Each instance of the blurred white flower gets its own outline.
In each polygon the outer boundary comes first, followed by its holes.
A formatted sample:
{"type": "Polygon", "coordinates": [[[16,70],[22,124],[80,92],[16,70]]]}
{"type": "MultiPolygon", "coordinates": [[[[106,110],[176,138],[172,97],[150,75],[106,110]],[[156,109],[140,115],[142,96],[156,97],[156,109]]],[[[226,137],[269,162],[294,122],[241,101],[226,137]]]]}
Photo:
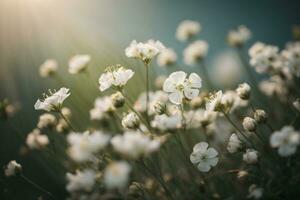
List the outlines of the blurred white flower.
{"type": "Polygon", "coordinates": [[[278,151],[279,155],[284,157],[289,156],[295,153],[297,149],[297,147],[300,143],[300,133],[297,131],[291,126],[284,126],[280,131],[276,131],[271,135],[270,139],[270,143],[273,148],[278,148],[278,151]]]}
{"type": "Polygon", "coordinates": [[[268,96],[274,96],[279,97],[280,100],[285,100],[288,93],[288,90],[286,82],[283,81],[279,76],[275,75],[274,77],[273,75],[270,79],[261,81],[259,84],[259,88],[261,91],[263,93],[268,96]]]}
{"type": "Polygon", "coordinates": [[[82,171],[77,170],[75,174],[69,173],[66,174],[66,178],[68,182],[67,186],[66,187],[67,191],[70,192],[86,191],[87,192],[91,191],[95,183],[96,173],[96,172],[90,169],[86,169],[82,171]]]}
{"type": "Polygon", "coordinates": [[[229,140],[227,147],[228,152],[233,153],[237,152],[240,148],[241,148],[242,144],[238,137],[234,132],[230,137],[229,140]]]}
{"type": "Polygon", "coordinates": [[[244,45],[251,37],[252,33],[251,32],[246,26],[242,25],[239,25],[236,30],[232,30],[228,33],[227,40],[230,46],[236,47],[240,47],[244,45]]]}
{"type": "Polygon", "coordinates": [[[69,126],[67,122],[63,119],[59,119],[59,120],[56,126],[56,131],[60,133],[67,132],[69,130],[69,126]]]}
{"type": "Polygon", "coordinates": [[[90,160],[93,156],[94,153],[96,153],[106,147],[106,146],[109,142],[110,138],[110,135],[97,131],[90,133],[87,131],[83,133],[72,133],[68,134],[67,139],[68,142],[70,146],[68,150],[69,155],[73,160],[78,162],[82,162],[90,160]]]}
{"type": "Polygon", "coordinates": [[[13,160],[9,162],[6,167],[4,171],[5,176],[10,177],[10,176],[14,176],[18,173],[22,171],[22,166],[14,160],[13,160]]]}
{"type": "Polygon", "coordinates": [[[158,150],[161,144],[159,140],[152,139],[148,136],[136,131],[130,131],[126,132],[122,135],[118,135],[114,136],[111,140],[111,143],[115,151],[116,151],[123,155],[133,159],[137,159],[141,157],[141,156],[145,156],[153,152],[158,150]]]}
{"type": "Polygon", "coordinates": [[[175,63],[177,59],[177,57],[176,53],[173,49],[167,48],[165,50],[164,48],[158,56],[157,59],[157,63],[160,67],[164,67],[169,66],[175,63]]]}
{"type": "Polygon", "coordinates": [[[182,71],[178,71],[170,74],[168,78],[165,81],[163,87],[164,92],[170,93],[169,94],[169,100],[173,103],[178,105],[181,104],[184,98],[191,100],[197,96],[199,95],[199,89],[200,89],[202,85],[202,81],[200,77],[195,73],[191,73],[188,78],[186,73],[182,71]]]}
{"type": "Polygon", "coordinates": [[[242,124],[244,129],[247,131],[253,132],[255,131],[257,126],[256,121],[256,120],[250,117],[245,117],[243,120],[242,124]]]}
{"type": "Polygon", "coordinates": [[[186,47],[183,52],[184,59],[184,63],[191,66],[197,63],[205,57],[206,57],[208,51],[208,47],[209,47],[207,42],[202,40],[197,40],[186,47]]]}
{"type": "Polygon", "coordinates": [[[257,185],[253,184],[249,187],[249,193],[247,197],[247,198],[260,199],[263,195],[263,188],[258,188],[257,185]]]}
{"type": "Polygon", "coordinates": [[[257,163],[258,159],[258,152],[256,150],[252,149],[248,149],[247,148],[246,153],[243,154],[243,159],[246,163],[250,164],[254,164],[257,163]]]}
{"type": "Polygon", "coordinates": [[[72,113],[70,109],[66,107],[64,107],[61,109],[61,113],[65,116],[63,117],[70,118],[72,114],[72,113]]]}
{"type": "Polygon", "coordinates": [[[139,59],[143,61],[144,63],[148,64],[152,59],[154,57],[162,51],[165,47],[160,41],[150,40],[144,43],[142,42],[137,43],[137,41],[133,40],[130,45],[130,46],[125,49],[125,53],[127,57],[132,58],[139,59]]]}
{"type": "Polygon", "coordinates": [[[31,149],[41,149],[48,145],[49,141],[49,140],[47,135],[42,135],[40,130],[38,129],[34,129],[32,132],[27,135],[26,142],[27,146],[31,149]]]}
{"type": "Polygon", "coordinates": [[[125,128],[130,129],[134,129],[138,128],[140,124],[140,120],[137,114],[133,112],[131,112],[129,113],[123,117],[122,121],[121,122],[122,126],[125,128]]]}
{"type": "Polygon", "coordinates": [[[222,98],[223,94],[221,90],[217,92],[210,95],[208,99],[206,101],[206,105],[205,103],[206,110],[211,111],[222,111],[223,108],[222,103],[222,98]]]}
{"type": "Polygon", "coordinates": [[[72,57],[69,61],[69,73],[73,74],[77,74],[84,71],[90,62],[91,58],[91,56],[89,55],[76,55],[72,57]]]}
{"type": "Polygon", "coordinates": [[[283,50],[282,50],[281,54],[284,60],[284,65],[290,69],[293,73],[295,76],[300,77],[300,42],[291,42],[287,44],[285,49],[283,50]]]}
{"type": "Polygon", "coordinates": [[[54,93],[50,92],[49,96],[44,94],[44,99],[40,100],[39,98],[33,107],[37,110],[54,111],[60,111],[60,110],[65,99],[70,96],[69,89],[62,87],[64,88],[60,88],[60,90],[54,93]]]}
{"type": "Polygon", "coordinates": [[[299,112],[300,112],[300,99],[296,99],[293,103],[294,108],[299,112]]]}
{"type": "Polygon", "coordinates": [[[275,46],[269,45],[260,42],[256,42],[249,50],[250,60],[251,67],[252,65],[258,73],[263,73],[273,71],[271,70],[276,71],[283,67],[282,62],[279,55],[279,48],[275,46]]]}
{"type": "Polygon", "coordinates": [[[171,131],[176,129],[181,128],[182,124],[182,118],[180,114],[177,114],[168,116],[165,114],[161,114],[163,115],[156,115],[151,123],[151,124],[153,127],[158,129],[162,131],[171,131]]]}
{"type": "Polygon", "coordinates": [[[39,120],[37,126],[37,127],[41,129],[44,128],[49,128],[54,127],[56,123],[56,119],[54,115],[52,114],[46,113],[41,115],[40,114],[39,120]]]}
{"type": "Polygon", "coordinates": [[[106,115],[106,114],[115,110],[115,108],[114,106],[111,98],[107,96],[103,97],[97,97],[94,103],[94,109],[93,107],[90,111],[90,116],[91,120],[102,120],[106,115]]]}
{"type": "Polygon", "coordinates": [[[123,161],[119,161],[117,162],[113,162],[108,165],[105,169],[104,174],[104,182],[107,188],[110,189],[120,189],[124,188],[127,184],[129,180],[129,174],[131,170],[131,167],[127,162],[123,161]]]}
{"type": "Polygon", "coordinates": [[[99,81],[100,86],[99,88],[101,92],[106,90],[113,86],[120,88],[124,87],[128,81],[130,79],[131,79],[134,74],[134,73],[131,69],[127,69],[120,65],[115,65],[117,66],[111,66],[107,68],[105,73],[104,73],[100,76],[99,81]]]}
{"type": "Polygon", "coordinates": [[[193,164],[197,164],[198,169],[202,172],[206,172],[210,171],[211,167],[213,167],[217,165],[219,159],[218,158],[218,152],[213,148],[212,147],[208,148],[208,143],[204,142],[199,142],[201,143],[197,143],[193,148],[193,151],[191,155],[190,154],[190,159],[193,164]]]}
{"type": "Polygon", "coordinates": [[[168,78],[164,75],[159,75],[155,80],[155,87],[160,90],[162,89],[164,81],[168,78]]]}
{"type": "Polygon", "coordinates": [[[199,22],[190,20],[183,20],[178,26],[176,32],[176,37],[178,40],[183,42],[188,40],[192,38],[194,36],[198,34],[201,30],[201,26],[199,22]]]}
{"type": "MultiPolygon", "coordinates": [[[[149,94],[148,114],[149,115],[154,115],[155,113],[155,109],[154,105],[158,102],[165,103],[167,103],[168,99],[168,95],[162,91],[160,90],[156,90],[158,91],[152,92],[151,91],[147,94],[149,94]]],[[[138,98],[134,105],[134,109],[139,112],[146,112],[146,101],[147,95],[146,97],[146,92],[143,92],[138,98]]]]}
{"type": "Polygon", "coordinates": [[[217,113],[212,111],[208,111],[203,109],[198,109],[194,111],[191,110],[186,113],[185,114],[185,118],[187,125],[187,127],[192,128],[197,128],[201,127],[206,128],[207,126],[215,121],[217,116],[217,113]]]}
{"type": "Polygon", "coordinates": [[[49,59],[47,60],[41,65],[39,69],[39,73],[41,77],[46,77],[54,75],[57,72],[58,68],[58,64],[56,60],[52,59],[49,59]]]}

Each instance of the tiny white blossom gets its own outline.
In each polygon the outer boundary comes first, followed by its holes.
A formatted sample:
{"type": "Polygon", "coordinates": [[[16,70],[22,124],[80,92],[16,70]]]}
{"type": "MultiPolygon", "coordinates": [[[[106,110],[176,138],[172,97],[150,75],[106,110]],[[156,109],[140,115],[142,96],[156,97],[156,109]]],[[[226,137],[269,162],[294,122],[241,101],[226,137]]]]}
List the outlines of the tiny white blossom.
{"type": "Polygon", "coordinates": [[[22,166],[14,160],[13,160],[9,162],[6,167],[4,171],[5,176],[10,177],[10,176],[14,176],[18,173],[22,171],[22,166]]]}
{"type": "Polygon", "coordinates": [[[243,46],[251,37],[251,32],[246,26],[242,25],[239,25],[236,30],[232,30],[228,33],[227,40],[230,46],[237,47],[243,46]]]}
{"type": "Polygon", "coordinates": [[[184,59],[184,63],[187,65],[192,66],[197,63],[205,57],[206,57],[208,51],[208,47],[209,47],[207,42],[202,40],[197,40],[189,45],[189,46],[184,49],[183,53],[184,59]]]}
{"type": "Polygon", "coordinates": [[[106,115],[106,114],[111,112],[115,110],[115,108],[114,106],[111,98],[107,96],[103,97],[97,97],[94,103],[94,109],[93,107],[90,111],[90,116],[91,120],[102,120],[106,115]]]}
{"type": "Polygon", "coordinates": [[[69,173],[66,174],[66,176],[68,183],[66,187],[67,191],[72,192],[84,191],[88,192],[91,191],[95,183],[96,172],[92,170],[88,169],[86,169],[82,171],[77,170],[75,174],[69,173]]]}
{"type": "Polygon", "coordinates": [[[70,146],[68,150],[69,155],[74,161],[81,162],[87,161],[91,159],[94,153],[96,153],[104,148],[109,142],[110,136],[107,134],[97,131],[90,133],[87,131],[83,133],[70,133],[67,138],[67,140],[70,146]]]}
{"type": "Polygon", "coordinates": [[[90,62],[91,58],[91,56],[89,55],[76,55],[72,57],[69,61],[69,73],[73,74],[77,74],[84,71],[90,62]]]}
{"type": "Polygon", "coordinates": [[[290,69],[295,76],[300,77],[300,42],[292,42],[287,44],[286,49],[284,49],[281,53],[282,56],[284,60],[284,65],[290,69]]]}
{"type": "Polygon", "coordinates": [[[227,146],[227,150],[231,153],[234,153],[238,151],[241,147],[242,144],[240,140],[236,134],[234,133],[230,136],[229,141],[227,146]]]}
{"type": "Polygon", "coordinates": [[[260,199],[263,195],[263,188],[259,188],[254,184],[252,184],[249,188],[249,193],[247,197],[247,198],[260,199]]]}
{"type": "Polygon", "coordinates": [[[243,159],[246,163],[250,164],[254,164],[257,163],[258,159],[258,152],[256,150],[252,149],[248,149],[247,148],[246,153],[243,154],[243,159]]]}
{"type": "Polygon", "coordinates": [[[181,104],[184,98],[191,100],[197,96],[199,95],[199,89],[200,89],[202,85],[202,81],[200,77],[195,73],[191,73],[188,78],[186,73],[182,71],[178,71],[170,74],[169,76],[165,81],[163,87],[164,92],[170,93],[169,94],[169,100],[173,103],[178,105],[181,104]]]}
{"type": "MultiPolygon", "coordinates": [[[[154,107],[157,102],[166,103],[167,103],[168,99],[168,95],[162,91],[160,90],[154,92],[150,91],[148,94],[149,96],[148,111],[148,115],[154,115],[155,113],[155,107],[154,107]]],[[[138,111],[139,112],[146,112],[147,107],[146,106],[146,100],[147,96],[146,92],[143,92],[138,98],[134,105],[134,109],[138,111]]]]}
{"type": "Polygon", "coordinates": [[[49,59],[47,60],[40,66],[39,71],[41,77],[47,77],[53,75],[57,72],[58,68],[58,64],[56,60],[52,59],[49,59]]]}
{"type": "Polygon", "coordinates": [[[153,127],[158,129],[162,131],[172,131],[176,129],[181,128],[182,124],[182,119],[181,115],[177,114],[169,116],[165,115],[167,114],[163,114],[161,115],[156,115],[151,123],[151,124],[153,127]]]}
{"type": "Polygon", "coordinates": [[[190,20],[183,20],[178,26],[176,32],[176,37],[178,40],[183,42],[186,41],[196,35],[201,31],[201,26],[199,22],[190,20]]]}
{"type": "Polygon", "coordinates": [[[58,111],[60,110],[65,99],[70,96],[69,89],[62,87],[64,88],[60,88],[60,90],[54,93],[53,94],[50,90],[50,95],[45,97],[43,100],[38,99],[34,106],[35,109],[37,110],[54,111],[58,111]]]}
{"type": "Polygon", "coordinates": [[[146,135],[141,134],[140,132],[129,131],[127,132],[126,132],[122,135],[117,135],[112,138],[111,143],[115,151],[116,151],[128,157],[133,159],[137,159],[142,156],[147,155],[153,152],[158,150],[161,144],[160,141],[153,139],[146,135]]]}
{"type": "Polygon", "coordinates": [[[99,88],[101,92],[106,90],[113,86],[121,88],[125,86],[129,79],[131,79],[134,74],[134,73],[131,69],[127,69],[123,67],[120,65],[115,65],[117,66],[112,66],[107,68],[105,73],[104,73],[100,76],[99,81],[100,86],[99,88]]]}
{"type": "Polygon", "coordinates": [[[276,131],[272,134],[270,139],[270,143],[273,148],[278,148],[278,151],[279,155],[284,157],[289,156],[295,153],[297,149],[297,147],[300,143],[300,133],[297,131],[291,126],[284,126],[280,131],[276,131]]]}
{"type": "Polygon", "coordinates": [[[243,120],[242,124],[244,129],[247,131],[253,132],[255,131],[257,126],[256,121],[256,120],[250,117],[245,117],[243,120]]]}
{"type": "Polygon", "coordinates": [[[212,147],[208,148],[208,143],[204,142],[200,142],[193,147],[193,151],[191,155],[190,154],[190,159],[193,164],[197,164],[198,169],[202,172],[206,172],[210,171],[211,167],[212,167],[216,166],[219,160],[217,156],[218,156],[218,152],[213,148],[212,147]]]}
{"type": "Polygon", "coordinates": [[[54,115],[47,113],[40,115],[39,120],[37,126],[37,127],[41,129],[44,128],[50,128],[54,126],[55,126],[56,122],[56,119],[54,115]]]}
{"type": "Polygon", "coordinates": [[[160,67],[164,67],[169,66],[175,63],[177,59],[177,56],[174,50],[169,48],[167,48],[163,50],[162,51],[158,56],[157,59],[157,63],[160,67]]]}
{"type": "Polygon", "coordinates": [[[27,135],[26,142],[27,146],[31,149],[41,149],[48,145],[49,141],[48,136],[46,135],[41,134],[41,131],[38,129],[34,129],[32,132],[27,135]]]}
{"type": "Polygon", "coordinates": [[[139,59],[141,60],[147,64],[151,61],[151,59],[160,53],[165,47],[160,41],[150,40],[144,43],[143,42],[139,42],[139,43],[134,40],[133,40],[130,45],[130,46],[125,49],[125,53],[127,57],[132,58],[139,59]]]}
{"type": "Polygon", "coordinates": [[[105,169],[104,174],[104,182],[107,188],[110,189],[116,189],[114,188],[120,189],[124,188],[127,184],[129,180],[129,174],[131,170],[131,167],[127,162],[123,161],[119,161],[117,162],[113,162],[108,165],[105,169]]]}
{"type": "Polygon", "coordinates": [[[123,117],[122,121],[121,122],[122,126],[125,128],[131,129],[135,129],[139,127],[140,121],[140,120],[137,114],[133,112],[131,112],[129,113],[123,117]]]}
{"type": "Polygon", "coordinates": [[[237,93],[240,98],[244,100],[248,100],[250,98],[251,88],[249,85],[250,84],[244,83],[242,84],[240,84],[236,90],[237,93]]]}

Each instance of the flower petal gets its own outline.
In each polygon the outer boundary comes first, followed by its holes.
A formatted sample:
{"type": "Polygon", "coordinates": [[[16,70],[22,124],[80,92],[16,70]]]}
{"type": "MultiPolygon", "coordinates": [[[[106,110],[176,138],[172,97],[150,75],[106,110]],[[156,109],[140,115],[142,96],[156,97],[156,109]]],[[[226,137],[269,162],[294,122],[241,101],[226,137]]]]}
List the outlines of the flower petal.
{"type": "Polygon", "coordinates": [[[191,100],[192,99],[199,95],[199,90],[197,89],[186,88],[185,90],[184,88],[184,93],[185,97],[191,100]]]}
{"type": "Polygon", "coordinates": [[[208,172],[211,168],[210,164],[208,162],[202,161],[198,164],[198,169],[202,172],[208,172]]]}
{"type": "Polygon", "coordinates": [[[173,103],[178,105],[182,103],[183,95],[181,92],[177,91],[172,93],[169,95],[169,100],[173,103]]]}
{"type": "Polygon", "coordinates": [[[185,72],[181,71],[176,71],[178,72],[174,72],[170,74],[169,78],[173,80],[177,83],[184,82],[185,79],[187,75],[185,72]]]}
{"type": "Polygon", "coordinates": [[[202,84],[202,80],[201,80],[200,76],[199,76],[195,73],[191,73],[189,77],[189,80],[191,84],[191,87],[196,88],[201,88],[202,84]]]}
{"type": "Polygon", "coordinates": [[[217,156],[218,154],[218,152],[213,148],[211,147],[207,149],[207,154],[209,158],[213,158],[217,156]]]}
{"type": "Polygon", "coordinates": [[[169,78],[167,79],[166,79],[163,85],[163,91],[166,92],[174,92],[175,90],[175,85],[171,79],[169,78]]]}
{"type": "Polygon", "coordinates": [[[195,152],[202,151],[200,152],[205,152],[207,149],[208,145],[209,144],[205,142],[201,142],[197,144],[193,147],[193,151],[195,152]]]}

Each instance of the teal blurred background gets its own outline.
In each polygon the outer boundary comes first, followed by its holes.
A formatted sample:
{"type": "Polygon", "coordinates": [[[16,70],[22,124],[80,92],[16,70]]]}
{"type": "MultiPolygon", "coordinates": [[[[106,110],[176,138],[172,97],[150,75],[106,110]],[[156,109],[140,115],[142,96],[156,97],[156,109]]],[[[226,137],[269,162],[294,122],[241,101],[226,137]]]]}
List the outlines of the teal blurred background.
{"type": "MultiPolygon", "coordinates": [[[[143,80],[142,68],[139,63],[125,57],[124,50],[131,40],[146,40],[152,38],[162,41],[166,46],[174,48],[178,52],[179,64],[184,70],[189,71],[194,70],[181,64],[181,53],[186,45],[177,41],[175,37],[175,31],[178,23],[185,19],[198,20],[204,28],[198,38],[207,40],[210,46],[207,62],[212,79],[222,79],[220,73],[230,79],[232,83],[218,80],[219,87],[226,86],[231,87],[244,78],[238,62],[225,41],[228,31],[243,23],[253,31],[253,37],[246,48],[256,41],[261,41],[277,45],[281,47],[292,38],[291,29],[293,25],[300,23],[299,1],[265,0],[246,1],[188,0],[86,0],[0,0],[0,99],[8,98],[20,108],[16,116],[8,122],[0,122],[0,166],[4,166],[9,160],[16,159],[24,166],[24,173],[40,184],[44,186],[61,198],[65,197],[64,184],[64,172],[58,163],[54,163],[38,152],[34,152],[24,157],[19,156],[20,147],[25,143],[17,137],[17,132],[24,138],[36,125],[39,113],[34,110],[33,106],[37,98],[49,88],[57,88],[64,86],[71,88],[72,98],[65,103],[73,112],[73,121],[80,130],[92,125],[88,118],[88,111],[92,106],[95,97],[100,95],[99,91],[92,86],[107,65],[119,63],[134,69],[137,73],[134,80],[130,82],[128,92],[132,95],[137,95],[143,88],[137,88],[138,83],[143,80]],[[89,54],[93,57],[89,69],[92,76],[92,81],[83,75],[70,76],[67,72],[68,59],[76,53],[89,54]],[[53,58],[58,60],[60,68],[59,73],[63,82],[39,77],[38,68],[47,58],[53,58]]],[[[0,199],[6,199],[7,194],[13,194],[14,199],[35,199],[40,193],[24,183],[13,180],[6,180],[1,174],[0,189],[0,199]]],[[[153,73],[165,72],[154,63],[152,67],[153,73]]]]}

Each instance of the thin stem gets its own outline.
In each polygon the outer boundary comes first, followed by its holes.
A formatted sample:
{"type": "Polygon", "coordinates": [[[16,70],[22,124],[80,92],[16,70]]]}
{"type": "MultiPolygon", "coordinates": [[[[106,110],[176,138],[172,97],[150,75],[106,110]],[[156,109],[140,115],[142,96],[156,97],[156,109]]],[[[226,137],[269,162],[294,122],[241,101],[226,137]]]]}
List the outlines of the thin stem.
{"type": "Polygon", "coordinates": [[[63,118],[68,125],[70,129],[74,132],[77,132],[75,130],[69,121],[63,114],[60,110],[59,113],[62,118],[63,118]]]}
{"type": "Polygon", "coordinates": [[[55,199],[57,198],[53,196],[50,192],[38,185],[34,182],[22,174],[19,176],[28,183],[35,187],[37,189],[46,194],[53,199],[55,199]]]}
{"type": "Polygon", "coordinates": [[[146,70],[146,120],[148,124],[150,123],[149,120],[148,111],[148,107],[150,99],[149,94],[149,65],[145,64],[146,70]]]}
{"type": "Polygon", "coordinates": [[[187,124],[186,121],[184,114],[184,108],[182,104],[180,106],[182,121],[183,131],[187,130],[186,129],[187,124]]]}

